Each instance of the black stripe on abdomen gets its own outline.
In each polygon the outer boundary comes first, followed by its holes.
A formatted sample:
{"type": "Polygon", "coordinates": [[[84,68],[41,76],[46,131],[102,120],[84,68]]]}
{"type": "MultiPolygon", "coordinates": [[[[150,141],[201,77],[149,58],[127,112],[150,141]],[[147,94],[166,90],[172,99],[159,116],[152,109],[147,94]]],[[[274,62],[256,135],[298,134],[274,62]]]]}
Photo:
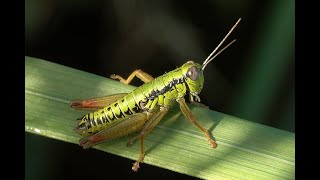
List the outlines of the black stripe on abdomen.
{"type": "Polygon", "coordinates": [[[116,120],[116,118],[113,111],[111,107],[110,106],[107,108],[108,114],[107,112],[107,117],[109,120],[111,122],[115,120],[116,120]],[[112,117],[109,115],[112,114],[112,117]]]}

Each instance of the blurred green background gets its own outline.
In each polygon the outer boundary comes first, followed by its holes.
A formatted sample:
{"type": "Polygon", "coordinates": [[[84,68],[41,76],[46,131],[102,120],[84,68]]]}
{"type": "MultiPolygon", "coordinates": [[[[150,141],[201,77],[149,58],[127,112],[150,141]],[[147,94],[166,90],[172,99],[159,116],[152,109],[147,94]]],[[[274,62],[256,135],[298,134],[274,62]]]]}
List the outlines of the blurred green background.
{"type": "MultiPolygon", "coordinates": [[[[211,109],[252,121],[295,133],[295,85],[294,81],[295,67],[295,1],[291,0],[279,1],[264,1],[242,0],[238,1],[222,0],[194,1],[149,1],[117,0],[111,1],[85,0],[79,1],[71,0],[67,1],[57,0],[25,0],[25,55],[40,58],[85,71],[107,77],[113,73],[128,76],[133,70],[140,68],[156,77],[181,65],[188,60],[192,59],[200,63],[209,55],[237,20],[240,16],[242,20],[226,42],[237,39],[236,43],[231,46],[207,66],[205,73],[205,84],[200,96],[204,104],[208,105],[211,109]]],[[[90,158],[90,154],[86,152],[80,155],[74,155],[75,150],[81,152],[77,146],[61,143],[32,135],[26,133],[26,179],[56,178],[67,177],[62,175],[72,174],[72,171],[54,172],[60,162],[47,163],[55,160],[54,156],[48,157],[49,151],[57,148],[49,148],[53,146],[60,146],[66,149],[62,154],[69,152],[68,157],[74,156],[75,164],[67,164],[74,169],[82,165],[81,157],[90,158]]],[[[134,85],[138,86],[142,83],[134,79],[134,85]]],[[[89,170],[91,164],[85,163],[89,170]]],[[[171,173],[162,170],[162,174],[171,173]]],[[[118,168],[128,170],[120,165],[118,168]]],[[[99,158],[106,156],[104,152],[99,158]]],[[[71,168],[63,166],[59,169],[71,168]]],[[[57,156],[60,154],[51,152],[57,156]]],[[[112,162],[121,161],[117,159],[112,162]]],[[[77,170],[82,173],[81,169],[77,170]]]]}

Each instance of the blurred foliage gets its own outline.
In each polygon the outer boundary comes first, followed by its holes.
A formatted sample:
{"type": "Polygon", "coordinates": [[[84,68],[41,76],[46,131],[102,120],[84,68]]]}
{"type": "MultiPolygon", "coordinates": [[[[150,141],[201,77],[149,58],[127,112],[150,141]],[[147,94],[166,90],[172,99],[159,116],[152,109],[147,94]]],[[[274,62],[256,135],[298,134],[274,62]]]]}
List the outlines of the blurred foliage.
{"type": "MultiPolygon", "coordinates": [[[[254,46],[252,53],[248,56],[249,58],[246,68],[239,82],[240,92],[236,92],[237,95],[232,104],[234,112],[237,116],[263,123],[266,118],[273,119],[268,115],[280,110],[283,115],[290,108],[292,114],[294,114],[293,108],[294,104],[292,93],[294,91],[294,87],[286,82],[288,79],[293,82],[293,72],[294,36],[295,32],[294,25],[294,1],[282,1],[271,5],[270,9],[271,13],[262,17],[264,24],[259,26],[254,36],[257,40],[253,46],[254,46]],[[292,77],[286,77],[289,72],[292,77]]],[[[287,116],[279,115],[283,118],[279,121],[287,122],[289,127],[285,128],[293,131],[294,116],[287,116]]],[[[276,123],[275,125],[282,126],[275,121],[269,120],[276,123]]]]}

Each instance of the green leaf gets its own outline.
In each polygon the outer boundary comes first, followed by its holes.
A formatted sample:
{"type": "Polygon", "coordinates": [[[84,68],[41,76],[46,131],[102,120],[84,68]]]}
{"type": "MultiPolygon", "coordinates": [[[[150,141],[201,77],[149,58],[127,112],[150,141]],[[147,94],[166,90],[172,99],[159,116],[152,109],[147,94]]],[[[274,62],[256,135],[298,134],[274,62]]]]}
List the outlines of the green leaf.
{"type": "MultiPolygon", "coordinates": [[[[211,149],[207,141],[201,132],[187,121],[181,114],[178,108],[174,106],[161,122],[146,139],[145,143],[147,152],[144,162],[156,166],[192,176],[207,179],[294,179],[295,171],[295,134],[241,119],[211,110],[198,107],[190,106],[192,111],[202,125],[211,132],[219,144],[216,149],[211,149]]],[[[110,79],[31,57],[25,57],[26,70],[25,83],[25,131],[63,141],[77,144],[81,137],[72,130],[76,124],[75,119],[80,117],[87,112],[74,110],[69,107],[69,101],[73,99],[84,99],[104,96],[117,93],[132,91],[135,87],[126,85],[110,79]]],[[[135,143],[131,148],[127,148],[126,144],[132,136],[128,136],[98,145],[94,148],[124,157],[135,160],[139,157],[140,143],[135,143]]]]}

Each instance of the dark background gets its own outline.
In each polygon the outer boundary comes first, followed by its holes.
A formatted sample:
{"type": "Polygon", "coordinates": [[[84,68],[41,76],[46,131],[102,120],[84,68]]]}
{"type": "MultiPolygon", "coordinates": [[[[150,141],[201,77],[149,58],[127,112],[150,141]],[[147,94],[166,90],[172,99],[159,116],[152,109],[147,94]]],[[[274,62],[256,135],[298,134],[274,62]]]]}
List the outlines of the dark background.
{"type": "MultiPolygon", "coordinates": [[[[156,77],[176,68],[191,59],[201,64],[241,16],[242,20],[225,44],[234,39],[238,40],[207,66],[205,72],[205,84],[200,96],[204,104],[208,105],[210,109],[295,133],[295,84],[294,80],[295,72],[295,1],[255,1],[251,0],[231,1],[227,0],[195,1],[146,1],[118,0],[110,1],[84,0],[80,2],[73,0],[66,1],[58,0],[25,0],[25,55],[43,59],[92,73],[107,77],[115,73],[126,77],[134,70],[140,68],[156,77]]],[[[115,174],[133,177],[147,176],[152,177],[160,175],[171,177],[181,175],[176,173],[143,164],[143,171],[136,174],[130,173],[131,161],[112,155],[94,150],[82,151],[78,146],[28,134],[26,134],[26,179],[43,179],[92,177],[107,178],[115,174]],[[67,157],[75,160],[61,163],[60,157],[49,156],[56,151],[64,151],[67,157]]],[[[133,84],[139,86],[141,82],[134,80],[133,84]]]]}

